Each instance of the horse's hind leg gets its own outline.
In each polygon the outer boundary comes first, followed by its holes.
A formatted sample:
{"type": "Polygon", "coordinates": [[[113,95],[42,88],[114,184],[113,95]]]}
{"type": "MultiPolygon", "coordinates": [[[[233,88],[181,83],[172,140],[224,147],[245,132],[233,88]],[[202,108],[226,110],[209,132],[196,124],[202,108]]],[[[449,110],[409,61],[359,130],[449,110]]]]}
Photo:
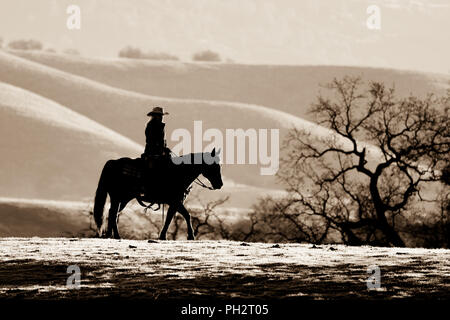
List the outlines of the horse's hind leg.
{"type": "Polygon", "coordinates": [[[117,215],[119,206],[119,202],[116,200],[111,199],[111,202],[108,217],[108,226],[106,234],[106,238],[112,238],[114,232],[114,238],[119,239],[120,239],[117,228],[117,215]]]}
{"type": "Polygon", "coordinates": [[[180,204],[178,207],[178,211],[182,214],[186,221],[187,225],[188,236],[188,240],[195,240],[194,234],[191,222],[191,218],[189,213],[187,209],[185,208],[183,204],[180,204]]]}
{"type": "Polygon", "coordinates": [[[172,206],[169,206],[169,208],[167,212],[167,215],[163,229],[161,231],[159,239],[162,240],[166,240],[166,234],[169,226],[175,213],[176,213],[176,209],[172,206]]]}
{"type": "Polygon", "coordinates": [[[119,213],[117,210],[116,215],[116,219],[114,220],[113,231],[114,235],[114,239],[121,239],[118,229],[119,217],[119,213]]]}
{"type": "Polygon", "coordinates": [[[128,202],[129,201],[125,201],[121,200],[118,206],[118,210],[116,212],[116,218],[114,221],[112,231],[113,229],[114,238],[117,239],[121,239],[118,228],[120,213],[126,206],[128,202]]]}

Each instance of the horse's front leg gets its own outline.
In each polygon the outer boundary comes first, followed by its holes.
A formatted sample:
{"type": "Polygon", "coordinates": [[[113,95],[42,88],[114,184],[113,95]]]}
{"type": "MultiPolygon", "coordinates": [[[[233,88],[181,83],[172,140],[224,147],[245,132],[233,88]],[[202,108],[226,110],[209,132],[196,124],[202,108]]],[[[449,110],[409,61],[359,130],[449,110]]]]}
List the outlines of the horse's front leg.
{"type": "Polygon", "coordinates": [[[168,209],[166,218],[164,226],[162,230],[161,231],[159,239],[162,240],[166,240],[166,235],[167,231],[175,213],[176,213],[176,209],[172,206],[169,206],[169,209],[168,209]]]}
{"type": "Polygon", "coordinates": [[[183,204],[180,204],[178,207],[178,211],[182,214],[186,221],[188,234],[188,240],[195,240],[194,233],[191,222],[191,218],[189,213],[187,209],[185,208],[183,204]]]}

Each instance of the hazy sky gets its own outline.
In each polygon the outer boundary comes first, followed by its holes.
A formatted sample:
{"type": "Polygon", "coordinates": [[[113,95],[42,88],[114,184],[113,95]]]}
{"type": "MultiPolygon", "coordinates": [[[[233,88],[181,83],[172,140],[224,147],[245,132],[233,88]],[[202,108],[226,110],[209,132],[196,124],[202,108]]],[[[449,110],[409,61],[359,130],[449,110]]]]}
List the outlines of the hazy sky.
{"type": "Polygon", "coordinates": [[[450,75],[450,0],[375,0],[371,1],[365,0],[0,0],[0,35],[6,43],[13,39],[32,38],[42,41],[47,46],[58,50],[74,48],[87,56],[113,57],[126,45],[136,46],[147,51],[168,52],[188,61],[194,52],[209,49],[219,52],[222,57],[245,63],[272,64],[313,64],[358,65],[431,71],[450,75]],[[67,16],[66,9],[69,4],[78,4],[81,10],[81,30],[68,30],[66,26],[67,16]],[[381,30],[369,30],[365,24],[370,14],[366,12],[368,5],[377,4],[381,11],[381,30]]]}

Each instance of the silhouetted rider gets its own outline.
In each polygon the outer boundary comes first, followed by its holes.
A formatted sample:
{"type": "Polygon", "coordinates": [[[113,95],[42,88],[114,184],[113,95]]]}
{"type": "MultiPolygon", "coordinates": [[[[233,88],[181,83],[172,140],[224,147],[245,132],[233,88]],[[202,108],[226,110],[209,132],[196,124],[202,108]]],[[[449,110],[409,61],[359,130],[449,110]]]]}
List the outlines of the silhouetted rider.
{"type": "Polygon", "coordinates": [[[162,107],[154,107],[152,111],[146,115],[151,117],[150,121],[148,122],[145,130],[146,140],[146,145],[145,149],[144,154],[148,156],[159,156],[163,155],[166,151],[165,138],[165,123],[162,122],[163,116],[169,114],[163,111],[162,107]]]}
{"type": "Polygon", "coordinates": [[[163,171],[160,169],[164,169],[167,165],[170,158],[170,149],[166,148],[165,135],[165,124],[162,120],[164,115],[168,115],[168,113],[163,111],[163,108],[159,107],[155,107],[146,115],[151,117],[150,121],[148,122],[145,130],[146,140],[146,144],[144,152],[141,157],[146,163],[146,168],[144,176],[144,192],[147,196],[151,193],[155,194],[155,189],[158,190],[158,188],[152,188],[152,186],[162,183],[162,177],[163,171]]]}

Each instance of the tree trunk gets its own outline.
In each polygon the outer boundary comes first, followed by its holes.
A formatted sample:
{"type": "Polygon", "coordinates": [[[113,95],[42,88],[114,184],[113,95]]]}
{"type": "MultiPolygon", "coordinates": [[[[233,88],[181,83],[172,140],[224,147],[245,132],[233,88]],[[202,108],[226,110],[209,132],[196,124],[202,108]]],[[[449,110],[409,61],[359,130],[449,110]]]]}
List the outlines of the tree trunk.
{"type": "Polygon", "coordinates": [[[398,234],[398,232],[394,230],[394,228],[388,223],[384,214],[384,212],[382,215],[384,219],[381,219],[384,221],[380,221],[380,228],[386,237],[389,243],[396,247],[405,247],[405,243],[404,242],[398,234]]]}
{"type": "Polygon", "coordinates": [[[370,182],[370,191],[377,217],[378,227],[383,233],[386,237],[387,241],[391,244],[396,247],[405,247],[405,244],[393,227],[388,223],[386,216],[386,207],[381,198],[378,188],[377,184],[381,171],[378,171],[379,174],[375,174],[371,177],[370,182]]]}

